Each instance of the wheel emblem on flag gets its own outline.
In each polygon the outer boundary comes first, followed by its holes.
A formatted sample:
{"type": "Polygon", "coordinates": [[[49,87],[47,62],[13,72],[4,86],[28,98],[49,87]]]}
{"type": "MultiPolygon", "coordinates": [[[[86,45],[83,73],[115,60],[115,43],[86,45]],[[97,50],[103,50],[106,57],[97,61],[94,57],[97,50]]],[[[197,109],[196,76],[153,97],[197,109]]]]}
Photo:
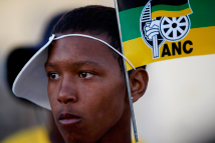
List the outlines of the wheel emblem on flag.
{"type": "Polygon", "coordinates": [[[187,34],[190,29],[190,21],[188,16],[183,16],[181,17],[173,17],[171,18],[167,17],[163,17],[161,18],[160,27],[160,31],[162,35],[162,37],[168,41],[172,41],[173,42],[178,41],[184,38],[187,34]]]}
{"type": "Polygon", "coordinates": [[[178,41],[184,38],[188,33],[190,29],[190,20],[188,16],[186,15],[178,17],[168,17],[164,16],[156,17],[152,19],[151,4],[151,0],[149,0],[149,1],[145,6],[141,14],[140,21],[140,29],[142,37],[147,46],[151,48],[152,50],[153,55],[153,59],[160,58],[159,48],[161,47],[166,40],[172,42],[178,41]]]}

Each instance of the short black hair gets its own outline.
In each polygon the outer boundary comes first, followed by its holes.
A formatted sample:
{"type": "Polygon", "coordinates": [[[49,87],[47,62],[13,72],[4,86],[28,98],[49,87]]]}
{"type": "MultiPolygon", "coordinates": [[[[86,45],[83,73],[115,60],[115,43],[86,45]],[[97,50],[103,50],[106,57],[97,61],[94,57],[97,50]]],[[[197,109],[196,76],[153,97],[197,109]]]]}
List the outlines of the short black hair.
{"type": "MultiPolygon", "coordinates": [[[[54,27],[51,33],[54,34],[65,34],[79,32],[88,32],[91,34],[95,35],[106,34],[108,39],[110,39],[110,43],[108,43],[120,52],[121,52],[121,46],[118,27],[117,22],[116,12],[114,8],[97,5],[90,5],[92,6],[87,6],[78,8],[71,11],[63,15],[54,27]]],[[[124,71],[123,60],[123,58],[113,51],[111,50],[115,58],[118,59],[121,71],[124,71]]]]}
{"type": "MultiPolygon", "coordinates": [[[[108,39],[110,39],[110,43],[109,44],[121,52],[121,46],[120,42],[118,26],[117,23],[116,12],[114,8],[97,5],[90,5],[92,6],[81,7],[73,10],[63,15],[54,27],[51,33],[54,34],[58,33],[65,34],[79,32],[88,32],[91,34],[95,35],[106,34],[108,39]]],[[[117,54],[113,51],[114,57],[117,58],[120,65],[120,68],[123,72],[123,66],[122,57],[117,54]]]]}
{"type": "Polygon", "coordinates": [[[57,33],[62,33],[72,32],[70,33],[79,32],[84,32],[86,31],[91,33],[92,34],[99,35],[105,33],[106,33],[109,38],[111,38],[111,45],[116,48],[120,48],[119,32],[117,22],[116,13],[114,8],[96,5],[91,5],[93,6],[88,6],[75,9],[63,15],[54,27],[52,31],[52,34],[57,33]]]}

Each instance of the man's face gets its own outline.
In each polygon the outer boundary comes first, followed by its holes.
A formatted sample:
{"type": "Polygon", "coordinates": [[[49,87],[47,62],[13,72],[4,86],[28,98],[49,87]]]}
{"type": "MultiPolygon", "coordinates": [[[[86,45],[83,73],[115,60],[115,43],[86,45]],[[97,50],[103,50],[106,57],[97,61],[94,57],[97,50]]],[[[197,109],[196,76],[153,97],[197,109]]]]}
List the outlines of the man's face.
{"type": "MultiPolygon", "coordinates": [[[[114,58],[113,54],[105,44],[95,40],[83,37],[67,37],[56,41],[55,41],[46,64],[45,67],[48,77],[48,94],[54,118],[57,125],[66,142],[95,142],[116,126],[120,123],[122,117],[125,112],[125,106],[127,106],[126,95],[126,88],[124,78],[120,70],[119,64],[116,58],[114,58]]],[[[107,41],[106,36],[91,35],[107,41]]]]}

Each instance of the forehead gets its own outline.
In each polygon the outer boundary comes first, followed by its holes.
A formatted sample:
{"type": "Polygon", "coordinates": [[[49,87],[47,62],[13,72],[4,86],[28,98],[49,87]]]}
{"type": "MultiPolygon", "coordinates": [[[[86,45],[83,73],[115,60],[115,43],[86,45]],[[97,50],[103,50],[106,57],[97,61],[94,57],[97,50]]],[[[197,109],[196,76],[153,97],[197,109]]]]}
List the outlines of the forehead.
{"type": "MultiPolygon", "coordinates": [[[[87,61],[102,64],[106,66],[113,66],[114,64],[118,66],[119,67],[118,61],[113,55],[112,49],[111,49],[103,43],[99,41],[85,37],[81,37],[75,36],[73,37],[67,37],[54,41],[49,49],[49,55],[47,63],[48,62],[61,62],[59,61],[76,62],[87,61]]],[[[108,42],[108,40],[105,35],[101,35],[97,36],[93,36],[95,37],[108,42]]]]}

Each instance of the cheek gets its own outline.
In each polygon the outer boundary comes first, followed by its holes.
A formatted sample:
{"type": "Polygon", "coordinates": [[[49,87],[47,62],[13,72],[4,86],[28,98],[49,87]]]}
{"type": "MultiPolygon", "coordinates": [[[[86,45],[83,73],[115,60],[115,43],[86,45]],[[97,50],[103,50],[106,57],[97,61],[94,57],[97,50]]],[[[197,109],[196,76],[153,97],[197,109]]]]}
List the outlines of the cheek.
{"type": "Polygon", "coordinates": [[[57,118],[56,117],[56,113],[58,112],[59,104],[57,102],[57,90],[56,89],[58,88],[54,87],[56,88],[52,87],[49,83],[47,89],[48,92],[48,95],[51,108],[52,113],[56,124],[58,126],[57,118]]]}
{"type": "MultiPolygon", "coordinates": [[[[84,110],[90,111],[87,113],[91,113],[98,118],[99,121],[100,119],[107,122],[106,120],[110,121],[112,119],[116,120],[116,118],[119,118],[123,112],[124,108],[125,98],[125,88],[124,84],[120,83],[116,84],[107,83],[103,83],[101,84],[96,86],[96,88],[88,88],[86,92],[87,94],[84,99],[86,102],[84,103],[88,104],[84,107],[88,107],[84,110]]],[[[93,118],[92,114],[91,117],[93,118]]]]}
{"type": "Polygon", "coordinates": [[[56,105],[57,99],[56,100],[57,96],[57,92],[58,94],[57,89],[55,86],[52,86],[54,85],[49,83],[47,88],[48,94],[49,99],[52,110],[54,109],[52,108],[56,107],[52,105],[56,105]]]}

